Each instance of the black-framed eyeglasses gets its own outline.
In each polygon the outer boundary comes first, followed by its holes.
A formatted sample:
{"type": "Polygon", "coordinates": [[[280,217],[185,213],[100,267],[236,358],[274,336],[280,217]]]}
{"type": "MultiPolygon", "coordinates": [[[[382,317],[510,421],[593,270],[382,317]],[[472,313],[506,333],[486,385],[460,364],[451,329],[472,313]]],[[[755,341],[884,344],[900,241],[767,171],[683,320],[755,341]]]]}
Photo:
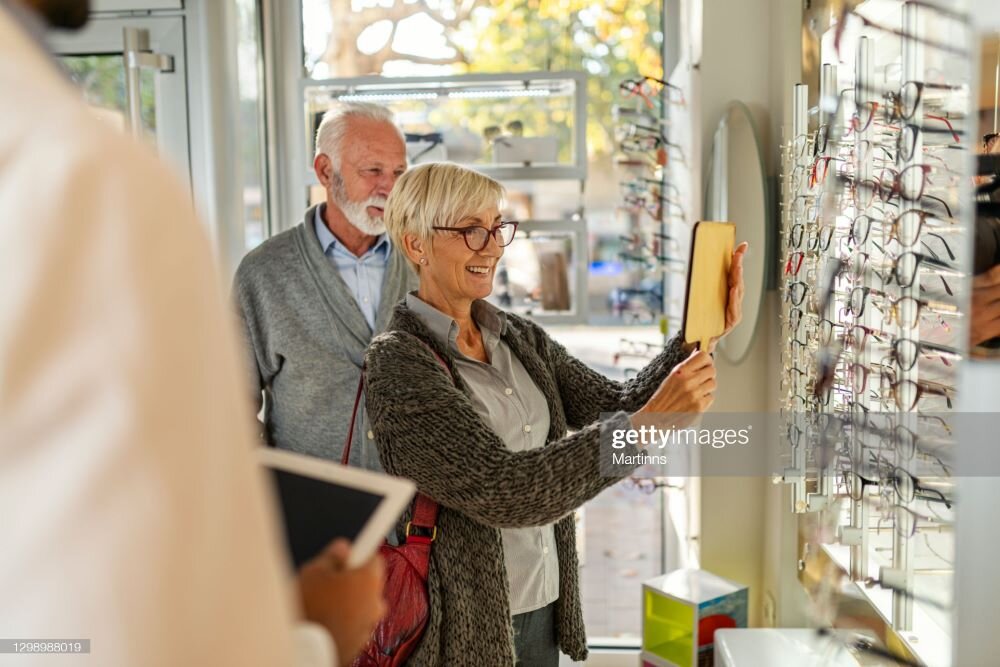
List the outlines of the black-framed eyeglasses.
{"type": "MultiPolygon", "coordinates": [[[[839,260],[844,268],[849,266],[851,270],[847,277],[849,282],[856,282],[869,273],[878,277],[885,284],[895,283],[901,288],[912,288],[921,268],[931,269],[939,280],[948,296],[954,296],[954,292],[946,277],[957,278],[962,275],[957,268],[943,261],[934,253],[928,254],[907,250],[895,256],[891,255],[883,248],[873,241],[874,245],[889,263],[881,269],[876,266],[869,268],[871,256],[868,252],[856,251],[850,257],[839,260]]],[[[859,227],[861,222],[867,216],[859,216],[853,223],[852,233],[859,227]]],[[[945,243],[945,248],[950,250],[945,243]]],[[[920,289],[925,289],[921,284],[920,289]]]]}
{"type": "Polygon", "coordinates": [[[880,468],[880,475],[883,480],[891,483],[893,489],[900,500],[905,503],[911,503],[918,499],[923,501],[941,503],[951,510],[952,502],[939,490],[930,488],[924,485],[911,473],[899,466],[893,464],[882,456],[870,453],[871,461],[880,468]]]}
{"type": "Polygon", "coordinates": [[[504,221],[488,229],[481,226],[449,227],[441,226],[433,226],[432,229],[439,231],[444,231],[461,234],[464,238],[465,243],[469,249],[475,252],[483,251],[488,244],[491,236],[499,247],[505,247],[513,241],[519,222],[515,221],[504,221]]]}
{"type": "Polygon", "coordinates": [[[938,276],[946,293],[950,296],[954,296],[953,290],[941,271],[956,279],[962,275],[957,268],[932,256],[923,253],[907,251],[899,255],[892,261],[890,277],[902,288],[911,288],[914,284],[920,267],[929,267],[939,272],[938,276]]]}
{"type": "Polygon", "coordinates": [[[804,315],[802,310],[799,308],[793,308],[789,310],[789,315],[787,319],[790,328],[793,332],[797,331],[804,315]]]}
{"type": "MultiPolygon", "coordinates": [[[[969,51],[963,47],[946,42],[924,38],[900,29],[873,21],[864,16],[845,2],[835,31],[834,42],[834,48],[841,57],[841,52],[843,36],[847,22],[847,18],[850,14],[860,20],[864,26],[889,34],[895,35],[905,41],[910,41],[962,57],[969,57],[969,51]]],[[[969,23],[968,15],[957,13],[930,3],[925,3],[914,0],[909,0],[907,4],[929,8],[965,24],[969,23]]]]}
{"type": "Polygon", "coordinates": [[[416,144],[423,147],[420,151],[411,156],[407,156],[410,163],[414,163],[438,146],[444,143],[443,133],[437,132],[423,134],[409,133],[405,133],[405,140],[407,144],[416,144]]]}
{"type": "Polygon", "coordinates": [[[806,246],[808,250],[826,252],[829,248],[833,238],[834,225],[820,225],[808,234],[806,246]]]}
{"type": "Polygon", "coordinates": [[[917,140],[924,134],[949,135],[953,142],[942,144],[943,147],[961,150],[961,137],[964,133],[954,128],[949,119],[943,116],[927,114],[925,118],[943,123],[942,127],[930,126],[924,126],[908,123],[901,128],[896,138],[896,148],[901,160],[908,162],[913,159],[916,153],[917,140]]]}
{"type": "Polygon", "coordinates": [[[843,311],[859,319],[863,314],[870,295],[874,294],[882,299],[881,303],[876,301],[875,306],[884,313],[886,320],[890,324],[894,322],[905,328],[916,328],[920,318],[926,311],[940,316],[957,316],[959,312],[957,307],[950,303],[920,299],[910,296],[906,296],[894,299],[884,292],[867,286],[856,286],[851,291],[843,311]],[[911,315],[905,319],[901,316],[907,313],[911,315]]]}
{"type": "MultiPolygon", "coordinates": [[[[906,121],[913,119],[923,99],[925,89],[953,92],[963,90],[963,86],[950,84],[911,80],[903,83],[898,92],[890,91],[886,93],[887,103],[885,113],[888,121],[892,122],[898,119],[906,121]]],[[[956,142],[961,140],[956,138],[956,142]]]]}
{"type": "Polygon", "coordinates": [[[860,501],[865,496],[867,487],[879,488],[880,480],[869,479],[859,474],[852,468],[847,468],[840,471],[840,484],[848,496],[855,501],[860,501]]]}
{"type": "Polygon", "coordinates": [[[956,360],[961,359],[961,354],[957,349],[943,345],[926,341],[917,341],[907,338],[900,338],[893,341],[892,346],[891,358],[902,371],[909,371],[915,366],[920,354],[927,356],[938,356],[946,365],[951,366],[949,359],[956,360]]]}
{"type": "Polygon", "coordinates": [[[807,295],[812,289],[812,285],[806,282],[799,280],[792,280],[787,283],[785,295],[785,300],[790,301],[793,306],[800,307],[803,303],[807,295]]]}

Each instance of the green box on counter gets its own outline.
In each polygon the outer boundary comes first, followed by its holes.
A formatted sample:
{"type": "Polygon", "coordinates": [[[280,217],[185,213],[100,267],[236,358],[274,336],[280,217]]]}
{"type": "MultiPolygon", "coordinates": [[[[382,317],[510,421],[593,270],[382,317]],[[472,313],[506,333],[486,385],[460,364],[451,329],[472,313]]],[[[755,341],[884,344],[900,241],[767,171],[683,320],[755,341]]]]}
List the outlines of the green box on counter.
{"type": "Polygon", "coordinates": [[[642,638],[643,661],[658,667],[664,664],[676,667],[710,667],[713,663],[713,639],[715,630],[726,628],[747,628],[748,587],[699,569],[680,569],[652,579],[643,583],[643,615],[642,638]]]}

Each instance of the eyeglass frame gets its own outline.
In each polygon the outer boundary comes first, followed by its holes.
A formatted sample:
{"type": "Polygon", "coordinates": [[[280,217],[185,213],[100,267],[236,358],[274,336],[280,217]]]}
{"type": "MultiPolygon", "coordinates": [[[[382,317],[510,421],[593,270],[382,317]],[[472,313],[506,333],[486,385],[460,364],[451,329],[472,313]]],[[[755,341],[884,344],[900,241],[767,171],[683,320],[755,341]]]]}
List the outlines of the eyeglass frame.
{"type": "MultiPolygon", "coordinates": [[[[843,4],[841,14],[836,26],[833,45],[839,57],[841,57],[841,46],[848,13],[856,16],[867,27],[894,35],[904,40],[911,40],[917,43],[965,58],[970,55],[968,50],[947,43],[920,37],[912,33],[875,22],[859,13],[856,9],[847,3],[843,4]]],[[[969,20],[964,14],[960,19],[956,13],[933,4],[919,2],[919,0],[908,0],[908,4],[932,8],[961,22],[968,24],[969,20]]]]}
{"type": "MultiPolygon", "coordinates": [[[[899,307],[904,301],[911,300],[917,304],[917,312],[914,322],[905,328],[913,328],[917,326],[920,316],[925,309],[940,316],[947,315],[955,315],[959,314],[958,308],[952,304],[936,301],[922,299],[911,296],[904,296],[894,299],[884,291],[862,285],[852,288],[847,304],[843,310],[855,317],[861,317],[869,296],[873,291],[878,296],[889,300],[889,309],[892,316],[885,319],[890,323],[900,317],[898,313],[899,307]],[[860,289],[864,294],[861,307],[855,312],[852,302],[854,293],[860,289]]],[[[875,307],[884,312],[884,310],[876,305],[875,307]]]]}
{"type": "Polygon", "coordinates": [[[618,87],[620,91],[626,93],[629,97],[640,96],[649,108],[654,110],[655,106],[644,88],[657,95],[658,99],[664,97],[663,91],[668,90],[677,90],[680,100],[673,100],[669,94],[665,96],[668,103],[682,106],[686,105],[683,89],[680,87],[655,77],[640,74],[638,78],[625,79],[620,82],[618,87]],[[647,82],[652,82],[661,85],[660,90],[652,90],[647,82]]]}
{"type": "Polygon", "coordinates": [[[499,247],[505,247],[511,244],[515,237],[519,222],[512,220],[506,221],[502,221],[488,229],[478,225],[472,225],[460,227],[432,226],[431,229],[438,231],[447,231],[461,234],[468,249],[474,252],[480,252],[488,246],[491,236],[499,247]],[[481,247],[475,248],[470,242],[469,234],[474,230],[482,230],[485,234],[481,247]],[[500,230],[511,225],[513,226],[510,239],[505,243],[501,242],[500,230]]]}

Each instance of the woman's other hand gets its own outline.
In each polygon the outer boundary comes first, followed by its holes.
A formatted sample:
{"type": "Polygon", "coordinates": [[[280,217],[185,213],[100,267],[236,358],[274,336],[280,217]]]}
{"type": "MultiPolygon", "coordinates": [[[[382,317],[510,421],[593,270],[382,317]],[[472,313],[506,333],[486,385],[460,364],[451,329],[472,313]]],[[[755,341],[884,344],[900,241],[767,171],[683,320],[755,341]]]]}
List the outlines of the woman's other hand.
{"type": "Polygon", "coordinates": [[[725,321],[725,328],[722,334],[710,340],[708,352],[713,353],[719,340],[730,332],[742,320],[742,306],[745,290],[745,286],[743,274],[743,258],[748,249],[748,242],[743,242],[733,251],[733,258],[728,277],[729,290],[725,321]]]}

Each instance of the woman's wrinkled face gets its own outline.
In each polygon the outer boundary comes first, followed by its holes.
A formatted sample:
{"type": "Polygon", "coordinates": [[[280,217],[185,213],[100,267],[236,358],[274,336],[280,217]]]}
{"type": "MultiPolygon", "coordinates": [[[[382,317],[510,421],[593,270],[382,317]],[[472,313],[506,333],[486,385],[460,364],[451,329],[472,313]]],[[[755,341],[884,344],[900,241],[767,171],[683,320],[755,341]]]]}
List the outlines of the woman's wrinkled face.
{"type": "MultiPolygon", "coordinates": [[[[486,298],[492,291],[496,267],[504,251],[493,236],[489,237],[485,247],[481,250],[475,251],[470,248],[462,231],[476,227],[489,231],[502,222],[499,208],[495,205],[456,222],[453,226],[453,230],[435,231],[431,241],[427,265],[420,267],[421,288],[431,289],[440,297],[449,302],[454,303],[486,298]]],[[[469,242],[473,247],[477,246],[477,234],[469,234],[469,242]]]]}

